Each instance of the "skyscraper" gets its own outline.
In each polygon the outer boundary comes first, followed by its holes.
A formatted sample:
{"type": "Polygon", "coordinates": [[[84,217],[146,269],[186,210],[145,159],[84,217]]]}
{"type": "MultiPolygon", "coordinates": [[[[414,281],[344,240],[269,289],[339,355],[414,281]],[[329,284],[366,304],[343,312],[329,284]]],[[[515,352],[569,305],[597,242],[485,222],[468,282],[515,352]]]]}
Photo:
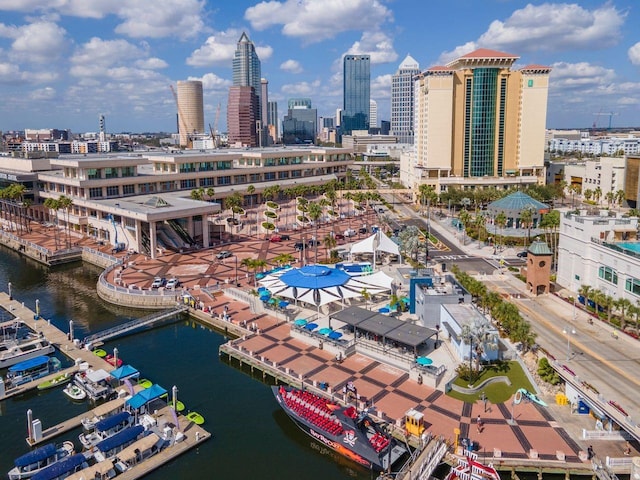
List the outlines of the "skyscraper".
{"type": "Polygon", "coordinates": [[[277,142],[279,138],[278,123],[278,109],[277,102],[273,101],[269,101],[267,108],[268,108],[267,115],[267,123],[269,127],[270,134],[272,137],[274,142],[277,142]]]}
{"type": "Polygon", "coordinates": [[[414,77],[420,73],[418,62],[408,54],[392,77],[391,106],[391,134],[397,136],[399,143],[414,144],[414,77]]]}
{"type": "Polygon", "coordinates": [[[233,72],[233,85],[230,89],[227,113],[229,136],[230,144],[233,138],[245,145],[255,146],[259,144],[258,133],[256,123],[262,121],[261,108],[261,94],[262,90],[261,73],[261,65],[253,44],[244,31],[238,42],[232,66],[233,72]],[[250,141],[246,136],[248,132],[253,132],[254,139],[250,141]],[[243,112],[240,118],[232,118],[232,114],[236,114],[243,112]],[[246,125],[250,120],[253,125],[246,125]],[[235,105],[231,102],[242,102],[235,105]],[[244,87],[235,89],[233,87],[244,87]],[[251,90],[245,88],[250,86],[251,90]],[[253,100],[249,97],[253,95],[253,100]]]}
{"type": "Polygon", "coordinates": [[[269,145],[268,138],[269,140],[268,127],[268,80],[262,77],[261,82],[261,90],[259,100],[261,103],[260,107],[261,119],[261,131],[259,132],[262,136],[262,138],[258,145],[265,146],[269,145]]]}
{"type": "Polygon", "coordinates": [[[536,183],[544,180],[545,129],[550,67],[529,65],[517,70],[510,69],[519,57],[506,53],[485,49],[479,49],[463,56],[445,66],[431,67],[418,76],[415,90],[416,116],[414,165],[405,168],[413,178],[412,187],[425,182],[434,186],[439,193],[450,187],[469,188],[494,186],[500,188],[536,183]]]}
{"type": "Polygon", "coordinates": [[[343,62],[343,109],[341,126],[343,134],[350,134],[354,130],[369,130],[370,96],[370,55],[345,55],[343,62]]]}
{"type": "Polygon", "coordinates": [[[201,81],[190,80],[188,81],[177,81],[177,94],[178,122],[180,142],[180,146],[188,146],[189,142],[189,136],[193,134],[203,134],[205,130],[204,121],[203,90],[203,85],[201,81]]]}
{"type": "Polygon", "coordinates": [[[283,121],[283,126],[282,139],[284,144],[300,144],[305,143],[310,144],[314,143],[317,135],[317,110],[312,108],[311,100],[308,98],[295,98],[288,101],[288,112],[283,121]]]}
{"type": "Polygon", "coordinates": [[[377,126],[377,116],[378,108],[376,100],[370,99],[369,123],[369,128],[376,128],[377,126]]]}

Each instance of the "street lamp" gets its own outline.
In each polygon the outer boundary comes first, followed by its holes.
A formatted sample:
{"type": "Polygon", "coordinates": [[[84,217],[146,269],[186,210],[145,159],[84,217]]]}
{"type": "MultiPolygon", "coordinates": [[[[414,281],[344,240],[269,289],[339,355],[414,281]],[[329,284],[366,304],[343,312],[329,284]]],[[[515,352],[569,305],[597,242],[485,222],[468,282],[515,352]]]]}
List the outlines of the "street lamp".
{"type": "Polygon", "coordinates": [[[576,334],[576,330],[572,328],[572,329],[573,330],[569,331],[567,329],[563,329],[563,333],[568,336],[567,337],[567,351],[566,360],[569,361],[571,356],[571,349],[570,340],[571,336],[569,335],[574,335],[576,334]]]}
{"type": "Polygon", "coordinates": [[[9,300],[12,300],[12,286],[11,282],[8,282],[8,290],[9,300]]]}

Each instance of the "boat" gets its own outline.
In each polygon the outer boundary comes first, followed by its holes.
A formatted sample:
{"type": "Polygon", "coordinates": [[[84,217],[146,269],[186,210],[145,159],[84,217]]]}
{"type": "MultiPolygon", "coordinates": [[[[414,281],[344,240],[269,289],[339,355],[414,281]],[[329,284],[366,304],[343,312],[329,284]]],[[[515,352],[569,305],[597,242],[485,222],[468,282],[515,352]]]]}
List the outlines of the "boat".
{"type": "Polygon", "coordinates": [[[88,467],[87,457],[84,454],[80,453],[65,458],[43,469],[39,472],[31,477],[32,480],[51,480],[68,477],[71,474],[88,467]]]}
{"type": "Polygon", "coordinates": [[[14,460],[14,467],[8,473],[9,480],[16,480],[27,479],[47,467],[69,456],[74,454],[74,447],[73,443],[69,441],[65,441],[62,445],[57,446],[53,443],[44,445],[29,452],[14,460]]]}
{"type": "Polygon", "coordinates": [[[141,379],[138,381],[138,385],[145,389],[150,388],[153,384],[153,382],[151,380],[147,379],[141,379]]]}
{"type": "Polygon", "coordinates": [[[58,371],[61,369],[61,361],[54,357],[39,356],[14,365],[7,370],[6,382],[10,389],[37,379],[45,377],[58,371]]]}
{"type": "Polygon", "coordinates": [[[92,451],[94,458],[98,462],[113,458],[118,452],[130,445],[144,435],[145,431],[145,427],[141,425],[135,425],[124,429],[113,435],[103,440],[96,444],[92,451]]]}
{"type": "Polygon", "coordinates": [[[523,398],[531,402],[536,403],[541,406],[546,407],[549,405],[542,400],[533,393],[523,388],[519,388],[516,393],[516,397],[514,399],[515,404],[518,404],[523,398]],[[520,393],[519,398],[517,397],[520,393]]]}
{"type": "Polygon", "coordinates": [[[73,400],[76,401],[81,401],[85,399],[87,395],[85,391],[74,383],[70,383],[63,389],[63,393],[73,400]]]}
{"type": "Polygon", "coordinates": [[[485,465],[478,461],[477,454],[467,450],[465,451],[463,456],[457,456],[457,463],[452,467],[445,480],[500,480],[500,476],[492,464],[485,465]]]}
{"type": "Polygon", "coordinates": [[[100,358],[103,358],[107,356],[107,352],[103,349],[99,348],[92,350],[92,353],[100,358]]]}
{"type": "Polygon", "coordinates": [[[49,380],[40,383],[37,387],[38,390],[45,390],[59,386],[64,384],[68,382],[72,379],[72,375],[69,371],[59,375],[49,380]]]}
{"type": "Polygon", "coordinates": [[[18,338],[6,341],[0,344],[0,369],[7,368],[21,362],[40,356],[52,354],[55,350],[54,346],[42,335],[31,335],[26,338],[18,339],[18,338]]]}
{"type": "Polygon", "coordinates": [[[205,420],[203,416],[196,412],[192,411],[188,413],[187,412],[186,418],[197,425],[200,425],[204,424],[205,420]]]}
{"type": "Polygon", "coordinates": [[[74,375],[74,384],[84,390],[91,401],[96,401],[110,398],[114,394],[114,390],[108,382],[111,377],[109,373],[102,369],[96,370],[88,370],[83,372],[79,372],[74,375]]]}
{"type": "Polygon", "coordinates": [[[123,364],[123,360],[114,356],[110,354],[103,358],[108,362],[108,363],[117,368],[121,367],[123,364]]]}
{"type": "Polygon", "coordinates": [[[285,386],[273,386],[272,390],[277,401],[289,417],[310,437],[358,464],[377,471],[385,471],[407,453],[407,448],[401,445],[384,429],[382,425],[371,418],[366,410],[359,412],[353,405],[342,406],[330,400],[307,391],[285,386]]]}
{"type": "Polygon", "coordinates": [[[132,425],[134,421],[134,416],[129,412],[124,411],[107,417],[95,423],[94,428],[89,431],[79,435],[79,439],[84,448],[88,450],[102,441],[114,435],[124,429],[132,425]]]}
{"type": "Polygon", "coordinates": [[[113,462],[110,460],[104,460],[104,461],[97,463],[72,474],[65,479],[68,480],[109,480],[115,477],[117,473],[114,468],[113,462]]]}
{"type": "Polygon", "coordinates": [[[115,455],[115,466],[118,472],[123,473],[132,468],[138,464],[160,452],[165,445],[165,441],[157,434],[152,432],[127,447],[115,455]]]}

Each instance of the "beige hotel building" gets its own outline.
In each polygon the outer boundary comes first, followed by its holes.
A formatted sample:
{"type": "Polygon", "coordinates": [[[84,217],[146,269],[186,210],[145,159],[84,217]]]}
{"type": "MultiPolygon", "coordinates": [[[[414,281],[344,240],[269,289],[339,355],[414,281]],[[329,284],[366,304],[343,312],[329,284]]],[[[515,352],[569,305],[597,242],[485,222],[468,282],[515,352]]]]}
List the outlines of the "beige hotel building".
{"type": "Polygon", "coordinates": [[[511,69],[518,56],[486,49],[479,49],[457,59],[445,66],[434,66],[420,73],[415,79],[415,148],[412,153],[403,155],[401,162],[401,181],[416,192],[421,184],[431,184],[437,192],[443,192],[452,187],[466,189],[494,187],[507,188],[514,185],[544,183],[544,165],[545,131],[550,67],[530,65],[517,70],[511,69]]]}

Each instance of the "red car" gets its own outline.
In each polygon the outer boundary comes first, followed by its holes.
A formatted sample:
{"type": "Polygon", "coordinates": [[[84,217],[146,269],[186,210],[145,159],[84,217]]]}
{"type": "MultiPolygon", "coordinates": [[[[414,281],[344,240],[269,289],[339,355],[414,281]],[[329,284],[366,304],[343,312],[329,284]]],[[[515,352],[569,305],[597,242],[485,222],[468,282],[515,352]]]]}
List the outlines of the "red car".
{"type": "Polygon", "coordinates": [[[270,237],[270,242],[274,242],[274,243],[283,241],[282,240],[282,237],[279,235],[274,235],[270,237]]]}

